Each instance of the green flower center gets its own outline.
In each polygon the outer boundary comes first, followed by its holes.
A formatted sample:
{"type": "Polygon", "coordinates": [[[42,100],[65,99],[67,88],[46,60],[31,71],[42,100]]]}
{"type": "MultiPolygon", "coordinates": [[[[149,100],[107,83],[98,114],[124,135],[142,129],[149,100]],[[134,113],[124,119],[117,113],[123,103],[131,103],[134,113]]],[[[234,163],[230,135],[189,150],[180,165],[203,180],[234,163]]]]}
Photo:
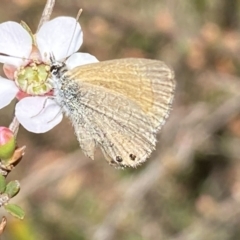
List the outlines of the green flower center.
{"type": "Polygon", "coordinates": [[[52,90],[52,85],[50,84],[49,77],[51,76],[50,69],[49,65],[43,64],[44,63],[39,64],[39,63],[34,62],[24,67],[20,67],[15,73],[15,77],[16,85],[24,92],[31,95],[43,95],[47,93],[51,90],[52,90]]]}

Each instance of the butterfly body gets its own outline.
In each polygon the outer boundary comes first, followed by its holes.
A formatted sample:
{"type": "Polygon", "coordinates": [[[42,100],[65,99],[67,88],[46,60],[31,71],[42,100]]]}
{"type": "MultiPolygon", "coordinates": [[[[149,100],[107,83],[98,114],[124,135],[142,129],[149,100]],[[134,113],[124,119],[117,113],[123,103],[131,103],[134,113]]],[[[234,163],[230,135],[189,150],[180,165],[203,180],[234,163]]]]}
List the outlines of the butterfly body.
{"type": "Polygon", "coordinates": [[[145,161],[156,147],[156,135],[164,123],[168,116],[171,108],[175,86],[174,75],[172,71],[162,62],[154,60],[129,58],[129,59],[114,60],[84,65],[75,68],[71,70],[67,70],[65,63],[52,61],[51,69],[53,80],[54,94],[58,103],[62,108],[65,113],[70,119],[72,123],[81,148],[86,155],[93,159],[96,146],[100,147],[104,155],[110,164],[119,167],[123,167],[128,166],[135,167],[145,161]]]}

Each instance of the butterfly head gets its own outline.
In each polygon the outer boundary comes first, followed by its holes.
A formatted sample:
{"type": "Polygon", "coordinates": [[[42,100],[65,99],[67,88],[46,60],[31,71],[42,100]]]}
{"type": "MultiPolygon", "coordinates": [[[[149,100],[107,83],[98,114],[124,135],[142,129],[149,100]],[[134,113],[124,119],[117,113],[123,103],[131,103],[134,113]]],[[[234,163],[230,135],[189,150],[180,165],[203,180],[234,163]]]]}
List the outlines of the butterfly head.
{"type": "Polygon", "coordinates": [[[50,54],[50,71],[52,75],[53,76],[59,78],[64,74],[67,70],[66,64],[64,62],[56,61],[56,60],[53,54],[50,54]]]}

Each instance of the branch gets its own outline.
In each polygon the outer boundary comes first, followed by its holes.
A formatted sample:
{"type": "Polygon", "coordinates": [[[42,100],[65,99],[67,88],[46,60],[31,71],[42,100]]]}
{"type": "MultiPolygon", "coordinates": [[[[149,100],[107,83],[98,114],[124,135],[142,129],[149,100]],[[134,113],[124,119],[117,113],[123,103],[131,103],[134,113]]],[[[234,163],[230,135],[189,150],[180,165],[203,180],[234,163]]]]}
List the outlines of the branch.
{"type": "Polygon", "coordinates": [[[49,21],[51,14],[53,10],[53,8],[55,4],[55,0],[47,0],[47,2],[44,9],[42,14],[41,19],[38,26],[37,31],[38,32],[41,27],[45,22],[49,21]]]}

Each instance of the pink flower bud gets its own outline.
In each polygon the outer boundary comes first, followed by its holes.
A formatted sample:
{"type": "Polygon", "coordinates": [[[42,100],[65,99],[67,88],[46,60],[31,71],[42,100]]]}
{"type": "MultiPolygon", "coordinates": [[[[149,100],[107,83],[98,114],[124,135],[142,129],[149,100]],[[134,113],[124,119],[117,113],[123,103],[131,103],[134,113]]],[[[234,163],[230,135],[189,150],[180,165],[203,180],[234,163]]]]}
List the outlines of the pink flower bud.
{"type": "Polygon", "coordinates": [[[5,160],[11,158],[15,150],[16,145],[15,140],[14,134],[13,133],[9,128],[5,127],[0,127],[0,159],[5,160]]]}

